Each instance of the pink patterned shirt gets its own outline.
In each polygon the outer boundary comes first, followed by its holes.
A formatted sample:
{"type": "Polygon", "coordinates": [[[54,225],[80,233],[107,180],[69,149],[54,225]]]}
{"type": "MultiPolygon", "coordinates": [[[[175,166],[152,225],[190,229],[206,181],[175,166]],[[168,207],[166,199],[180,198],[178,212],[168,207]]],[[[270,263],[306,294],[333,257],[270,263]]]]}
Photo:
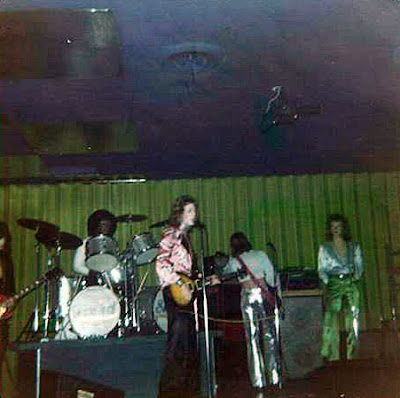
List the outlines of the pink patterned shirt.
{"type": "Polygon", "coordinates": [[[183,239],[185,239],[185,233],[174,227],[169,227],[163,231],[162,238],[160,244],[159,254],[156,259],[156,270],[160,283],[162,289],[167,286],[176,282],[179,278],[178,272],[186,275],[190,277],[192,270],[192,258],[191,254],[182,243],[183,239]]]}

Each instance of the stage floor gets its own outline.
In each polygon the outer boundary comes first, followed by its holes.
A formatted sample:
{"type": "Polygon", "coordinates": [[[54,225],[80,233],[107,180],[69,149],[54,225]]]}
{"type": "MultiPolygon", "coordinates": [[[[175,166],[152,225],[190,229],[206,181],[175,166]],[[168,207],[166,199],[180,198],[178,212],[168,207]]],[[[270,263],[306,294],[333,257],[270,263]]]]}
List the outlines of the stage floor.
{"type": "MultiPolygon", "coordinates": [[[[370,333],[362,338],[362,347],[360,359],[330,363],[315,369],[306,376],[296,379],[285,377],[282,391],[274,391],[269,389],[264,393],[256,393],[250,386],[247,371],[246,348],[243,339],[229,340],[219,338],[215,338],[215,359],[218,390],[217,398],[259,398],[263,397],[304,398],[400,398],[400,357],[391,341],[386,351],[379,351],[378,347],[384,347],[386,341],[380,333],[370,333]]],[[[125,398],[154,398],[157,394],[157,384],[161,369],[161,357],[165,341],[165,335],[136,337],[126,340],[108,340],[101,342],[51,342],[43,352],[43,369],[72,376],[114,388],[122,392],[125,398]]],[[[21,369],[27,386],[18,397],[25,398],[32,395],[26,393],[29,389],[33,391],[33,369],[31,365],[21,369]]],[[[24,359],[37,346],[27,344],[20,351],[24,359]]],[[[71,395],[55,395],[54,398],[69,397],[71,395]]],[[[111,398],[117,395],[98,395],[111,398]]],[[[53,395],[41,395],[52,398],[53,395]]]]}
{"type": "Polygon", "coordinates": [[[253,391],[248,380],[246,361],[246,352],[243,344],[236,342],[228,345],[220,346],[217,354],[218,398],[253,398],[270,397],[293,398],[400,398],[400,362],[374,359],[360,359],[349,361],[340,361],[325,365],[315,370],[305,377],[298,379],[288,379],[284,381],[283,389],[279,391],[273,391],[269,389],[263,394],[253,391]]]}

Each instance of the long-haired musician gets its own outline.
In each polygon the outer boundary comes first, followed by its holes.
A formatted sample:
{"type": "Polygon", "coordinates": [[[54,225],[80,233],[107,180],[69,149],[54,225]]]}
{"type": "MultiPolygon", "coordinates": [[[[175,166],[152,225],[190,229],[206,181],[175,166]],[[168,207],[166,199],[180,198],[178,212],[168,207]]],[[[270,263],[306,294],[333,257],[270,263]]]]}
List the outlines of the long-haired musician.
{"type": "MultiPolygon", "coordinates": [[[[11,236],[7,224],[3,222],[0,222],[0,294],[5,297],[9,297],[15,293],[14,270],[11,253],[11,236]]],[[[4,362],[9,340],[9,320],[0,320],[0,376],[2,373],[2,366],[4,362]]],[[[2,390],[0,382],[0,391],[2,390]]]]}
{"type": "Polygon", "coordinates": [[[167,228],[163,231],[160,243],[160,250],[156,260],[156,270],[164,297],[168,319],[168,333],[159,393],[159,397],[176,396],[188,397],[194,395],[197,388],[197,356],[194,313],[191,299],[191,291],[183,284],[181,274],[192,278],[193,264],[193,256],[190,243],[189,232],[196,222],[198,215],[198,206],[192,197],[186,195],[179,197],[173,202],[167,228]],[[190,301],[188,305],[182,306],[177,304],[171,292],[171,285],[182,285],[182,294],[190,301]]]}
{"type": "Polygon", "coordinates": [[[339,317],[341,313],[345,312],[346,344],[346,359],[352,359],[356,353],[358,347],[360,324],[359,320],[360,314],[360,290],[359,283],[364,270],[364,262],[361,248],[359,243],[353,241],[350,235],[347,219],[342,214],[333,214],[327,217],[326,226],[326,242],[320,246],[318,256],[318,271],[324,290],[325,301],[326,307],[323,320],[321,355],[327,361],[340,360],[340,342],[339,317]]]}

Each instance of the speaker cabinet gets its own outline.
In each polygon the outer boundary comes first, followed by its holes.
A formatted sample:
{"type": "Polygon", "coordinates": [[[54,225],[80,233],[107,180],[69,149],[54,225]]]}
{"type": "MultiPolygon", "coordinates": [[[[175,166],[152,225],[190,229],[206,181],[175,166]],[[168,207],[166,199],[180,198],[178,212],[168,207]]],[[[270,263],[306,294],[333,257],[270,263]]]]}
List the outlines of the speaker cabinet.
{"type": "Polygon", "coordinates": [[[293,378],[299,378],[304,376],[322,365],[322,359],[320,355],[322,324],[322,296],[319,290],[300,290],[285,292],[284,296],[285,316],[281,323],[281,332],[284,363],[284,369],[286,369],[288,377],[293,378]]]}

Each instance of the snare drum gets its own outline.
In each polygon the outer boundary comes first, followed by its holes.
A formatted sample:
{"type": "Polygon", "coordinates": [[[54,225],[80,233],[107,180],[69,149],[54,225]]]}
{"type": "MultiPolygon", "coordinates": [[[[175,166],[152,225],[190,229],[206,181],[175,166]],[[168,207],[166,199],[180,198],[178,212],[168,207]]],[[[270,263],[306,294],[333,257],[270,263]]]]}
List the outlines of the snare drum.
{"type": "Polygon", "coordinates": [[[117,265],[117,266],[107,273],[108,276],[110,280],[113,285],[117,285],[123,282],[129,278],[129,270],[124,265],[120,264],[117,265]]]}
{"type": "Polygon", "coordinates": [[[72,300],[69,311],[69,316],[73,329],[81,338],[100,337],[106,337],[114,328],[120,319],[120,314],[121,310],[119,301],[116,295],[109,289],[103,286],[90,286],[76,295],[72,300]]]}
{"type": "Polygon", "coordinates": [[[86,266],[91,270],[99,272],[111,271],[114,267],[115,268],[118,262],[118,246],[116,242],[113,238],[106,235],[100,235],[89,238],[86,244],[86,266]]]}
{"type": "Polygon", "coordinates": [[[142,265],[147,264],[153,261],[157,255],[158,251],[158,245],[150,233],[142,233],[144,234],[137,235],[131,240],[130,244],[130,248],[133,253],[133,257],[137,265],[142,265]]]}

